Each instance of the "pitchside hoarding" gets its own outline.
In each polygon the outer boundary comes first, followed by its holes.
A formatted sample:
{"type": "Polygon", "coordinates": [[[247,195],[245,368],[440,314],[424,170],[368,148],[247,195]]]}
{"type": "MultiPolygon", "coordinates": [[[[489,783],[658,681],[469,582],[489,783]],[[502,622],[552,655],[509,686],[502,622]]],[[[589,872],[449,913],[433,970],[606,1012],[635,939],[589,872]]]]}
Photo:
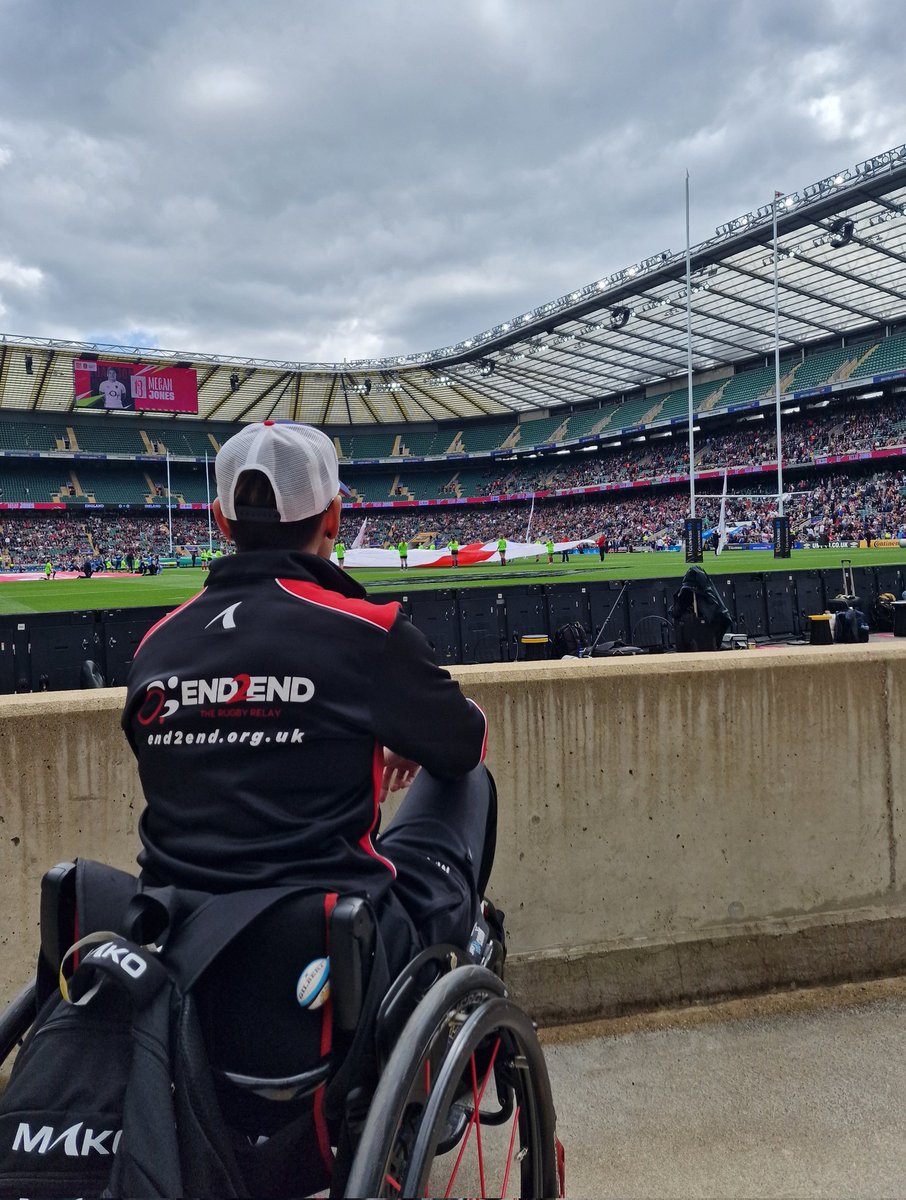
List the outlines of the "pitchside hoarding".
{"type": "Polygon", "coordinates": [[[163,367],[107,361],[74,360],[75,408],[90,409],[198,413],[197,377],[194,369],[181,367],[163,367]]]}

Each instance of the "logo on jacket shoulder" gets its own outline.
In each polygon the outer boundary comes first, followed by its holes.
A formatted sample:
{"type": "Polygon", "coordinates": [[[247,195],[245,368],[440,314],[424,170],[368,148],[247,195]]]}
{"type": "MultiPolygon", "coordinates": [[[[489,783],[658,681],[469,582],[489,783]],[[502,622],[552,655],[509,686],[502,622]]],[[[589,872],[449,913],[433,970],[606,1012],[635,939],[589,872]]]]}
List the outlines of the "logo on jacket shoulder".
{"type": "Polygon", "coordinates": [[[136,715],[137,721],[143,725],[149,725],[156,721],[162,723],[181,709],[220,705],[256,704],[281,702],[294,704],[307,703],[315,695],[315,686],[309,678],[292,676],[252,675],[240,672],[234,676],[180,680],[176,675],[165,680],[155,680],[147,685],[144,698],[136,715]]]}
{"type": "Polygon", "coordinates": [[[203,628],[208,629],[219,622],[224,630],[231,630],[236,628],[235,612],[243,601],[239,601],[229,606],[219,613],[206,624],[203,628]]]}

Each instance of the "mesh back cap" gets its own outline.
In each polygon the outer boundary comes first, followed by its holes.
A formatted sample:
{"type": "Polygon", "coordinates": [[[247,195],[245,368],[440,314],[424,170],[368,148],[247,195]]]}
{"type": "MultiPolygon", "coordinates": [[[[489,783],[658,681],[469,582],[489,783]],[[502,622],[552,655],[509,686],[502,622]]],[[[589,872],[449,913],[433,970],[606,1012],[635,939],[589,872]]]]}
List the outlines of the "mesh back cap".
{"type": "MultiPolygon", "coordinates": [[[[229,520],[246,519],[252,514],[245,508],[237,519],[235,500],[236,485],[242,473],[248,470],[260,471],[269,479],[275,496],[280,522],[297,522],[324,512],[339,493],[348,491],[340,483],[336,450],[331,439],[314,427],[297,424],[282,424],[266,421],[247,426],[225,442],[216,456],[215,467],[218,496],[223,514],[229,520]]],[[[259,510],[265,519],[273,510],[259,510]]]]}

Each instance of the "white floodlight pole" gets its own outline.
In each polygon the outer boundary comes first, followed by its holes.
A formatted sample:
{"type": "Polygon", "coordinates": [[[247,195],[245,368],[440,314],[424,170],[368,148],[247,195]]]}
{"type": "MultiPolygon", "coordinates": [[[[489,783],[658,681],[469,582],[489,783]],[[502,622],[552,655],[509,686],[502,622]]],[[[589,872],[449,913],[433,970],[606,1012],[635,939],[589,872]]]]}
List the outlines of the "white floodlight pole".
{"type": "Polygon", "coordinates": [[[167,482],[167,499],[170,555],[173,556],[173,540],[172,517],[172,501],[170,471],[170,458],[168,450],[166,456],[167,482]]]}
{"type": "Polygon", "coordinates": [[[694,443],[692,339],[691,304],[691,257],[690,234],[690,204],[689,173],[687,169],[685,180],[686,260],[686,311],[687,345],[688,401],[688,442],[690,497],[690,517],[695,517],[696,513],[694,443]]]}
{"type": "Polygon", "coordinates": [[[212,516],[210,492],[209,464],[207,451],[205,455],[206,494],[208,517],[209,551],[212,551],[212,516]]]}
{"type": "Polygon", "coordinates": [[[783,517],[783,491],[780,390],[780,344],[779,321],[779,265],[777,219],[777,204],[781,194],[775,190],[773,204],[773,274],[775,394],[777,467],[778,505],[778,515],[783,517]]]}

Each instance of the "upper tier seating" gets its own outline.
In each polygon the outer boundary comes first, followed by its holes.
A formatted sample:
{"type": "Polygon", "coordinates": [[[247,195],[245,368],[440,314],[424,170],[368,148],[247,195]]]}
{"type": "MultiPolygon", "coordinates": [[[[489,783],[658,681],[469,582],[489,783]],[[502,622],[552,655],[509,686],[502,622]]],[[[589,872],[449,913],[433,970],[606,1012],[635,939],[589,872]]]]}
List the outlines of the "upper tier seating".
{"type": "Polygon", "coordinates": [[[386,458],[391,456],[397,435],[395,431],[389,432],[373,432],[366,429],[357,429],[346,438],[350,446],[350,458],[354,460],[386,458]]]}
{"type": "Polygon", "coordinates": [[[616,406],[608,405],[604,407],[586,410],[574,413],[570,416],[567,434],[568,438],[573,439],[592,434],[600,423],[608,419],[610,414],[616,406]]]}
{"type": "Polygon", "coordinates": [[[492,451],[500,448],[507,439],[513,432],[516,424],[513,417],[500,421],[479,424],[462,429],[461,435],[464,452],[472,454],[492,451]]]}
{"type": "Polygon", "coordinates": [[[906,333],[901,333],[882,340],[874,348],[870,354],[866,355],[850,376],[851,380],[906,368],[906,333]]]}
{"type": "Polygon", "coordinates": [[[123,454],[127,455],[148,454],[148,449],[135,422],[99,418],[72,425],[78,450],[88,453],[123,454]]]}

